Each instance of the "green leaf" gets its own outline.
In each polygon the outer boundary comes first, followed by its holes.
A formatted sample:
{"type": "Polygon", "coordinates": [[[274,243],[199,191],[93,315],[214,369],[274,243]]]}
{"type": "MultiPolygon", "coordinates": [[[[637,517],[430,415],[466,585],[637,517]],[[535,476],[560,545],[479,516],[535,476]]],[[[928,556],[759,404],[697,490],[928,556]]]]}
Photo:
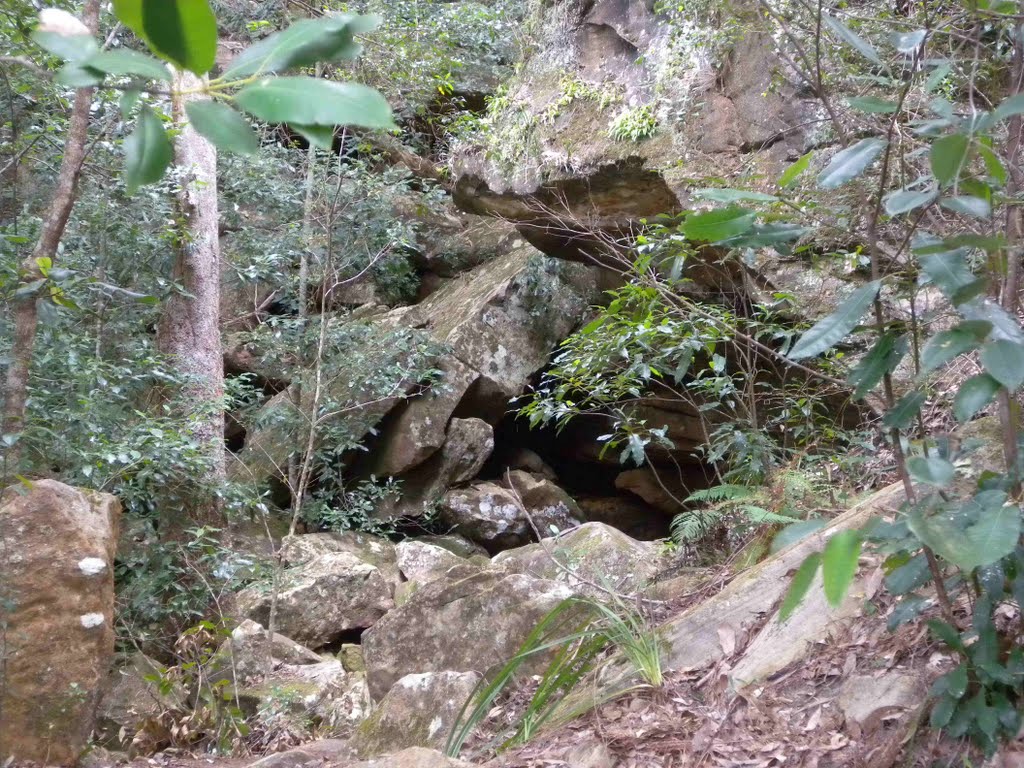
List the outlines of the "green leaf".
{"type": "Polygon", "coordinates": [[[786,169],[777,181],[778,186],[785,188],[793,184],[799,176],[805,172],[809,166],[813,151],[805,154],[789,166],[786,169]]]}
{"type": "Polygon", "coordinates": [[[821,553],[813,553],[805,559],[795,574],[780,607],[779,615],[780,621],[785,621],[789,618],[805,597],[811,585],[821,563],[822,557],[821,553]]]}
{"type": "Polygon", "coordinates": [[[359,55],[362,47],[354,41],[354,35],[367,33],[379,26],[380,20],[377,16],[359,16],[351,14],[333,14],[314,19],[301,20],[253,45],[239,55],[223,75],[228,79],[245,77],[255,74],[269,74],[312,65],[318,61],[325,62],[353,59],[359,55]]]}
{"type": "Polygon", "coordinates": [[[770,552],[774,554],[792,545],[826,526],[829,521],[824,518],[813,518],[787,525],[778,532],[772,540],[770,552]]]}
{"type": "Polygon", "coordinates": [[[921,360],[922,372],[929,372],[947,363],[960,355],[973,350],[979,346],[979,341],[974,333],[959,328],[940,332],[926,342],[921,354],[921,360]]]}
{"type": "Polygon", "coordinates": [[[938,191],[934,189],[919,191],[903,189],[888,193],[884,199],[886,213],[891,216],[899,215],[929,204],[938,196],[938,191]]]}
{"type": "Polygon", "coordinates": [[[1024,114],[1024,93],[1019,93],[1004,100],[991,114],[992,119],[996,122],[1004,120],[1017,115],[1024,114]]]}
{"type": "Polygon", "coordinates": [[[999,339],[986,344],[982,349],[980,357],[983,366],[990,375],[1012,393],[1016,391],[1024,382],[1024,346],[1009,340],[999,339]]]}
{"type": "Polygon", "coordinates": [[[882,61],[873,46],[837,19],[827,14],[823,14],[822,19],[829,28],[843,41],[852,47],[865,58],[878,65],[883,66],[882,61]]]}
{"type": "Polygon", "coordinates": [[[976,282],[976,278],[969,268],[966,261],[962,250],[958,249],[920,256],[921,266],[925,273],[931,280],[946,296],[951,298],[961,289],[976,282]]]}
{"type": "Polygon", "coordinates": [[[962,383],[954,399],[953,408],[954,417],[963,424],[968,421],[994,398],[1000,387],[1000,383],[986,373],[981,373],[970,378],[962,383]]]}
{"type": "Polygon", "coordinates": [[[119,100],[119,107],[123,120],[127,121],[135,107],[138,103],[141,95],[139,91],[135,90],[128,90],[123,92],[119,100]]]}
{"type": "Polygon", "coordinates": [[[988,147],[982,145],[977,148],[984,163],[987,172],[998,185],[1005,185],[1007,180],[1007,172],[1002,162],[996,154],[988,147]]]}
{"type": "Polygon", "coordinates": [[[893,371],[908,349],[908,338],[889,331],[881,336],[869,352],[854,368],[848,376],[848,381],[854,388],[853,399],[862,399],[881,381],[885,374],[893,371]]]}
{"type": "Polygon", "coordinates": [[[840,306],[837,311],[817,323],[801,337],[787,355],[791,360],[797,360],[818,355],[830,349],[854,329],[877,295],[881,284],[880,280],[868,283],[854,291],[840,306]]]}
{"type": "Polygon", "coordinates": [[[86,66],[70,63],[60,68],[54,78],[55,83],[69,87],[78,88],[98,86],[103,80],[103,73],[86,66]]]}
{"type": "Polygon", "coordinates": [[[949,695],[956,699],[960,699],[965,695],[968,685],[968,671],[965,663],[962,663],[946,675],[946,690],[949,695]]]}
{"type": "Polygon", "coordinates": [[[955,468],[949,461],[936,456],[927,457],[916,456],[907,460],[907,469],[912,478],[918,482],[941,487],[948,485],[955,478],[955,468]]]}
{"type": "Polygon", "coordinates": [[[817,178],[817,183],[821,188],[832,189],[847,183],[859,175],[870,165],[886,146],[886,142],[882,139],[876,138],[866,138],[839,152],[834,156],[827,167],[821,171],[817,178]]]}
{"type": "Polygon", "coordinates": [[[925,393],[919,391],[913,391],[903,396],[883,417],[883,425],[890,428],[903,429],[907,427],[917,415],[926,399],[925,393]]]}
{"type": "Polygon", "coordinates": [[[692,214],[688,216],[681,228],[682,232],[689,240],[703,242],[716,242],[744,234],[752,227],[757,214],[747,209],[736,207],[728,207],[703,213],[692,214]]]}
{"type": "Polygon", "coordinates": [[[1018,321],[997,303],[988,296],[979,296],[963,303],[954,302],[965,319],[976,321],[984,321],[990,323],[992,329],[991,334],[992,338],[1012,341],[1019,344],[1024,344],[1024,334],[1018,321]]]}
{"type": "Polygon", "coordinates": [[[977,218],[988,218],[991,214],[991,207],[988,201],[979,197],[967,195],[961,195],[942,199],[939,204],[944,208],[965,215],[977,218]]]}
{"type": "Polygon", "coordinates": [[[930,162],[933,175],[943,186],[947,186],[957,178],[961,169],[966,161],[970,142],[966,135],[958,133],[942,137],[933,143],[930,152],[930,162]]]}
{"type": "Polygon", "coordinates": [[[329,152],[333,146],[335,131],[335,126],[309,126],[296,124],[292,123],[291,128],[293,129],[307,140],[307,142],[315,147],[329,152]]]}
{"type": "Polygon", "coordinates": [[[206,0],[114,0],[114,8],[116,16],[137,35],[146,42],[154,53],[180,68],[189,70],[200,76],[211,70],[215,61],[217,42],[216,19],[206,0]]]}
{"type": "Polygon", "coordinates": [[[381,94],[370,87],[351,83],[342,83],[307,77],[281,77],[264,79],[247,86],[237,93],[236,102],[243,109],[259,119],[272,123],[288,123],[307,126],[353,125],[368,128],[391,129],[396,127],[389,106],[381,94]]]}
{"type": "Polygon", "coordinates": [[[889,35],[889,39],[893,46],[898,51],[902,53],[912,53],[916,51],[924,40],[927,34],[926,30],[921,29],[905,33],[893,33],[889,35]]]}
{"type": "Polygon", "coordinates": [[[908,521],[911,529],[922,541],[945,560],[967,572],[998,561],[1015,550],[1021,531],[1020,508],[1005,504],[1006,496],[1003,491],[983,491],[962,505],[959,510],[945,510],[927,517],[919,513],[912,514],[908,521]]]}
{"type": "Polygon", "coordinates": [[[734,248],[757,248],[774,246],[793,241],[811,230],[807,227],[785,223],[773,223],[769,224],[755,224],[744,234],[717,241],[718,245],[734,248]]]}
{"type": "Polygon", "coordinates": [[[187,102],[185,109],[190,122],[197,132],[206,138],[219,150],[231,153],[246,155],[256,153],[259,148],[259,141],[255,132],[243,116],[223,103],[208,100],[187,102]]]}
{"type": "Polygon", "coordinates": [[[763,202],[776,202],[779,198],[773,195],[752,191],[727,188],[701,188],[693,190],[691,194],[696,198],[710,200],[716,202],[730,203],[746,201],[763,202]]]}
{"type": "Polygon", "coordinates": [[[136,75],[148,79],[170,81],[170,74],[165,65],[156,59],[136,51],[125,49],[103,51],[90,58],[86,63],[90,67],[108,74],[125,76],[136,75]]]}
{"type": "Polygon", "coordinates": [[[856,97],[848,99],[848,104],[851,108],[871,114],[891,114],[896,112],[897,108],[897,104],[891,101],[869,96],[864,97],[856,97]]]}
{"type": "Polygon", "coordinates": [[[172,160],[172,147],[160,120],[149,107],[143,107],[140,111],[134,132],[123,141],[126,157],[125,182],[129,196],[141,186],[159,181],[172,160]]]}
{"type": "Polygon", "coordinates": [[[91,35],[86,34],[66,35],[51,31],[36,30],[30,35],[33,41],[50,53],[66,61],[73,63],[82,63],[89,59],[99,52],[99,45],[91,35]]]}
{"type": "Polygon", "coordinates": [[[862,542],[860,532],[852,530],[836,532],[827,542],[823,557],[823,578],[826,597],[832,606],[838,606],[845,597],[856,573],[862,542]]]}

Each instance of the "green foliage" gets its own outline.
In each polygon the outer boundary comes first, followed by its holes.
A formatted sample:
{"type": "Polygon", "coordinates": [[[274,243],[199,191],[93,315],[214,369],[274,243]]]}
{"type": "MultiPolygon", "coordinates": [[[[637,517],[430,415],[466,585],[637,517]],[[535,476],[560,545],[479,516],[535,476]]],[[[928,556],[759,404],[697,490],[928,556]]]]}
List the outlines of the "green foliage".
{"type": "Polygon", "coordinates": [[[625,110],[615,117],[609,128],[609,136],[616,141],[640,141],[654,135],[658,127],[658,121],[653,109],[650,105],[644,105],[625,110]]]}

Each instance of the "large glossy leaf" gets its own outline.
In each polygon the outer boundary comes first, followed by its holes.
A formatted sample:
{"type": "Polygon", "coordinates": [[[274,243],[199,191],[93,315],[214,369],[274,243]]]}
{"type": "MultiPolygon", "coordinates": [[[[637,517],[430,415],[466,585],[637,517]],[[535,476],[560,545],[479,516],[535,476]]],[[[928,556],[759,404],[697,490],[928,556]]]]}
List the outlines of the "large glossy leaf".
{"type": "Polygon", "coordinates": [[[743,234],[717,241],[719,245],[734,248],[762,248],[792,242],[811,230],[807,227],[803,227],[799,225],[782,223],[771,223],[769,224],[755,224],[743,234]]]}
{"type": "Polygon", "coordinates": [[[126,159],[125,172],[125,182],[128,194],[132,194],[141,186],[159,181],[172,159],[172,147],[160,120],[150,108],[144,106],[140,111],[134,132],[123,141],[126,159]]]}
{"type": "Polygon", "coordinates": [[[921,366],[923,372],[929,372],[947,363],[962,354],[976,349],[980,344],[976,334],[964,329],[954,329],[940,332],[928,340],[921,353],[921,366]]]}
{"type": "Polygon", "coordinates": [[[827,189],[836,188],[847,183],[862,173],[876,158],[886,146],[885,140],[878,138],[866,138],[847,148],[837,153],[817,177],[817,182],[820,187],[827,189]]]}
{"type": "Polygon", "coordinates": [[[1018,93],[1002,101],[991,114],[993,121],[999,121],[1004,120],[1017,115],[1024,114],[1024,93],[1018,93]]]}
{"type": "Polygon", "coordinates": [[[842,40],[863,56],[875,64],[882,65],[882,61],[877,52],[871,44],[833,16],[824,13],[821,18],[829,28],[842,40]]]}
{"type": "Polygon", "coordinates": [[[692,195],[697,198],[718,202],[729,203],[749,201],[754,202],[778,202],[778,197],[769,194],[748,190],[725,188],[700,188],[692,191],[692,195]]]}
{"type": "Polygon", "coordinates": [[[315,147],[329,152],[333,147],[335,132],[335,126],[310,126],[292,123],[290,127],[306,139],[309,143],[315,147]]]}
{"type": "Polygon", "coordinates": [[[940,487],[948,485],[955,478],[955,468],[949,461],[937,456],[915,456],[907,460],[907,468],[909,473],[914,480],[923,483],[940,487]]]}
{"type": "Polygon", "coordinates": [[[962,423],[969,421],[975,414],[987,405],[994,398],[1000,387],[1000,383],[986,373],[981,373],[970,378],[962,383],[954,399],[953,412],[956,419],[962,423]]]}
{"type": "Polygon", "coordinates": [[[390,107],[379,92],[366,86],[350,83],[341,83],[308,77],[279,77],[261,80],[240,90],[236,96],[236,103],[243,109],[259,119],[274,123],[291,123],[316,126],[353,125],[367,128],[390,129],[395,127],[390,107]]]}
{"type": "Polygon", "coordinates": [[[147,42],[153,52],[178,67],[202,75],[211,69],[215,61],[217,42],[216,19],[206,0],[114,0],[114,9],[118,18],[138,36],[147,42]]]}
{"type": "Polygon", "coordinates": [[[976,282],[976,277],[971,271],[966,261],[964,249],[954,249],[937,253],[927,254],[920,256],[921,267],[934,284],[948,297],[952,298],[959,290],[976,282]]]}
{"type": "Polygon", "coordinates": [[[682,233],[690,240],[700,242],[717,242],[742,235],[753,227],[756,216],[754,212],[744,208],[736,207],[729,207],[702,213],[690,214],[682,225],[682,233]]]}
{"type": "Polygon", "coordinates": [[[813,152],[808,152],[802,156],[788,167],[786,169],[777,181],[778,186],[785,188],[793,184],[800,175],[806,171],[809,166],[813,152]]]}
{"type": "Polygon", "coordinates": [[[906,353],[908,346],[908,337],[887,330],[876,342],[870,351],[854,368],[848,376],[848,381],[854,388],[853,399],[862,399],[880,382],[886,373],[891,373],[906,353]]]}
{"type": "Polygon", "coordinates": [[[367,33],[379,26],[380,18],[374,15],[335,14],[313,19],[303,19],[251,46],[240,55],[223,74],[226,79],[234,79],[257,74],[276,73],[324,62],[352,59],[359,55],[361,46],[354,41],[354,35],[367,33]]]}
{"type": "Polygon", "coordinates": [[[893,33],[888,37],[895,49],[902,53],[912,53],[918,49],[925,38],[927,34],[926,30],[921,29],[910,32],[902,33],[893,33]]]}
{"type": "Polygon", "coordinates": [[[1016,391],[1024,382],[1024,346],[1015,342],[1003,339],[999,339],[986,344],[982,349],[980,357],[985,369],[993,378],[1012,393],[1016,391]]]}
{"type": "Polygon", "coordinates": [[[1014,551],[1021,532],[1020,508],[1006,502],[1006,495],[1001,491],[988,490],[980,493],[960,506],[941,510],[936,514],[927,516],[917,511],[909,517],[910,528],[923,542],[945,560],[968,572],[978,567],[994,563],[1014,551]]]}
{"type": "Polygon", "coordinates": [[[69,62],[59,69],[54,78],[55,83],[69,87],[78,88],[95,86],[101,84],[104,77],[103,73],[90,67],[69,62]]]}
{"type": "Polygon", "coordinates": [[[138,76],[148,79],[167,81],[171,78],[166,66],[156,59],[128,48],[101,52],[92,57],[86,62],[89,67],[96,69],[107,74],[126,76],[138,76]]]}
{"type": "Polygon", "coordinates": [[[770,550],[773,554],[787,548],[826,526],[830,520],[823,518],[813,518],[787,525],[783,528],[773,537],[770,550]]]}
{"type": "Polygon", "coordinates": [[[91,35],[85,34],[67,35],[52,31],[36,30],[31,35],[32,40],[41,47],[59,58],[72,63],[83,63],[99,52],[99,45],[91,35]]]}
{"type": "Polygon", "coordinates": [[[816,356],[830,349],[854,329],[877,295],[882,281],[872,281],[854,291],[840,306],[835,312],[817,323],[801,336],[789,353],[788,358],[795,360],[816,356]]]}
{"type": "Polygon", "coordinates": [[[942,199],[939,204],[948,210],[965,215],[977,218],[988,218],[991,214],[991,206],[989,202],[981,197],[966,195],[962,195],[942,199]]]}
{"type": "Polygon", "coordinates": [[[926,395],[918,389],[906,394],[897,401],[893,408],[886,412],[883,418],[883,425],[890,428],[903,429],[907,427],[917,415],[926,399],[926,395]]]}
{"type": "Polygon", "coordinates": [[[186,105],[186,112],[190,122],[197,132],[209,140],[219,150],[237,154],[253,154],[259,150],[259,140],[251,126],[242,115],[224,104],[213,101],[190,101],[186,105]]]}
{"type": "Polygon", "coordinates": [[[951,184],[958,176],[962,167],[966,161],[969,147],[969,138],[965,135],[957,133],[942,137],[933,143],[930,152],[930,164],[934,176],[944,186],[951,184]]]}
{"type": "Polygon", "coordinates": [[[805,559],[795,574],[780,607],[779,617],[782,622],[786,621],[806,596],[821,563],[822,557],[820,553],[813,553],[805,559]]]}
{"type": "Polygon", "coordinates": [[[938,195],[938,191],[934,189],[920,191],[901,189],[888,193],[884,199],[885,212],[891,216],[899,215],[930,204],[938,195]]]}
{"type": "Polygon", "coordinates": [[[1012,341],[1019,344],[1024,344],[1024,331],[1015,317],[1011,315],[996,302],[988,296],[979,296],[958,305],[958,309],[965,319],[973,321],[982,321],[990,323],[992,328],[991,333],[992,338],[1012,341]]]}
{"type": "Polygon", "coordinates": [[[853,97],[848,100],[849,106],[854,109],[871,114],[891,114],[897,111],[897,105],[895,102],[871,96],[864,97],[853,97]]]}
{"type": "Polygon", "coordinates": [[[825,596],[831,605],[838,606],[845,597],[856,573],[863,539],[858,531],[846,530],[835,533],[827,542],[822,561],[825,596]]]}

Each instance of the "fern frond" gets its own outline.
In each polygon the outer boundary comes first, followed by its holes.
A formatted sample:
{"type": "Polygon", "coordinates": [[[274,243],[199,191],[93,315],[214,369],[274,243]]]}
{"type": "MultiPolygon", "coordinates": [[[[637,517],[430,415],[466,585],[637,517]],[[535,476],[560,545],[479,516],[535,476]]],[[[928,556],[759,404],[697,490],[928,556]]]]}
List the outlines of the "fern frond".
{"type": "Polygon", "coordinates": [[[747,500],[757,496],[760,490],[751,486],[736,484],[722,484],[709,488],[695,491],[684,500],[688,502],[714,502],[747,500]]]}

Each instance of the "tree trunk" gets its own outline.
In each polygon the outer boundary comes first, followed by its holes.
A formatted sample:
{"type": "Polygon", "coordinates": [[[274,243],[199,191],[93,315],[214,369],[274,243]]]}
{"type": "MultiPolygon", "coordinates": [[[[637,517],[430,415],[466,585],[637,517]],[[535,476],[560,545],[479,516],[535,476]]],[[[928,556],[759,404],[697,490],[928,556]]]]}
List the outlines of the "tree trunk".
{"type": "MultiPolygon", "coordinates": [[[[93,88],[80,88],[75,93],[64,151],[55,189],[44,217],[39,239],[32,253],[20,266],[21,284],[26,285],[43,278],[38,260],[49,258],[53,263],[76,199],[77,187],[85,156],[93,88]]],[[[32,294],[13,299],[11,308],[14,326],[9,365],[4,390],[3,436],[20,436],[24,428],[29,378],[38,322],[36,295],[32,294]]],[[[87,0],[83,10],[83,21],[93,35],[97,33],[100,4],[99,0],[87,0]]],[[[21,458],[21,445],[16,443],[8,447],[4,461],[4,483],[11,472],[18,472],[21,458]]]]}
{"type": "MultiPolygon", "coordinates": [[[[176,75],[174,117],[180,132],[175,141],[175,162],[181,185],[178,201],[179,229],[173,279],[183,290],[167,300],[157,331],[157,344],[160,351],[167,355],[184,381],[182,395],[195,438],[204,446],[209,462],[206,477],[200,478],[211,490],[225,479],[224,417],[223,404],[224,380],[219,322],[220,264],[218,229],[218,202],[215,147],[188,125],[184,108],[186,101],[198,97],[198,93],[179,93],[200,90],[203,81],[190,73],[183,72],[176,75]]],[[[189,521],[199,523],[219,523],[222,511],[215,495],[211,493],[194,499],[185,511],[189,521]]],[[[187,521],[166,520],[173,529],[187,521]]]]}

